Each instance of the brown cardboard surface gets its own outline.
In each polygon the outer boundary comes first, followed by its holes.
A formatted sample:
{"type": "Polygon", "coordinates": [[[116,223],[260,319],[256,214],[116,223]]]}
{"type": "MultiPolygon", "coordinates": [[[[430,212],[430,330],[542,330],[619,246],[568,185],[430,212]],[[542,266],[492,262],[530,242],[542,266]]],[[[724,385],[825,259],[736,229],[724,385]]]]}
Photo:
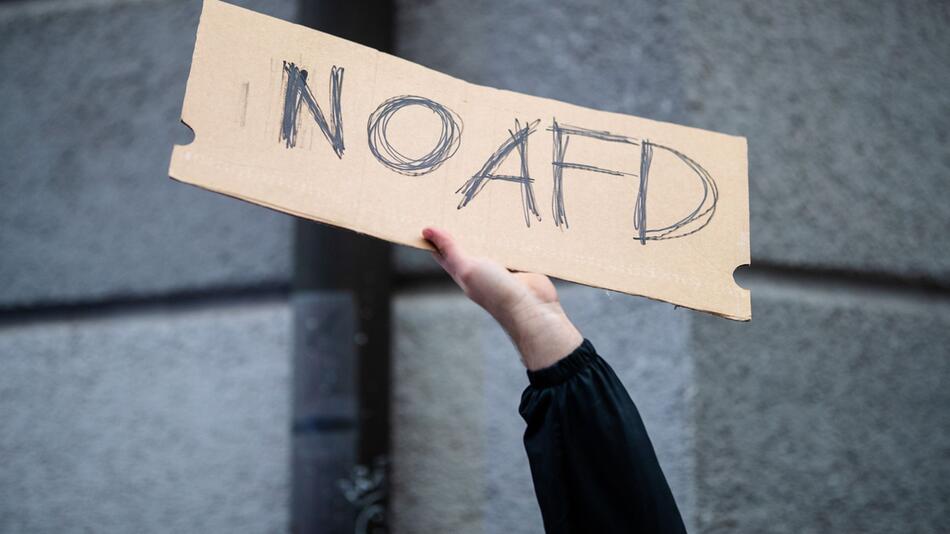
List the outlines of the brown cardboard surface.
{"type": "Polygon", "coordinates": [[[420,235],[424,225],[437,225],[450,231],[470,253],[491,257],[514,270],[541,272],[562,279],[647,297],[739,320],[751,319],[750,292],[734,283],[733,270],[750,262],[747,151],[745,138],[618,114],[471,84],[358,44],[215,0],[205,0],[181,120],[196,132],[193,144],[174,147],[168,175],[181,181],[300,216],[415,247],[430,248],[420,235]]]}

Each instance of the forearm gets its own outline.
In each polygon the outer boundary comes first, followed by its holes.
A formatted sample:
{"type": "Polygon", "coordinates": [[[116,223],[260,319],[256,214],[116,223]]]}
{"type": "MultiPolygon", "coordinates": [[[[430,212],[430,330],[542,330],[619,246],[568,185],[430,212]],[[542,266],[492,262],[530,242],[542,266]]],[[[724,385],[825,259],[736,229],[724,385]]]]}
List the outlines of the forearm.
{"type": "Polygon", "coordinates": [[[528,370],[533,371],[551,366],[574,351],[583,341],[582,335],[566,315],[559,303],[557,301],[541,305],[534,305],[529,308],[521,310],[516,309],[509,316],[498,319],[510,337],[521,355],[522,361],[528,370]]]}

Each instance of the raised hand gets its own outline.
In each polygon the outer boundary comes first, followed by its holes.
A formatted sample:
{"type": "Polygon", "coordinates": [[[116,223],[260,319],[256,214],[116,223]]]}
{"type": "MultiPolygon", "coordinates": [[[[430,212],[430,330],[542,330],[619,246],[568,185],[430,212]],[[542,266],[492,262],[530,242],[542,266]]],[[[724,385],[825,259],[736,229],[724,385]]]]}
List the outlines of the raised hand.
{"type": "Polygon", "coordinates": [[[467,255],[456,241],[444,230],[428,227],[421,234],[436,248],[432,255],[470,299],[481,306],[495,318],[509,335],[518,349],[527,368],[533,370],[549,366],[571,353],[583,341],[583,337],[567,317],[560,305],[555,287],[547,276],[535,273],[511,272],[499,264],[489,259],[467,255]]]}

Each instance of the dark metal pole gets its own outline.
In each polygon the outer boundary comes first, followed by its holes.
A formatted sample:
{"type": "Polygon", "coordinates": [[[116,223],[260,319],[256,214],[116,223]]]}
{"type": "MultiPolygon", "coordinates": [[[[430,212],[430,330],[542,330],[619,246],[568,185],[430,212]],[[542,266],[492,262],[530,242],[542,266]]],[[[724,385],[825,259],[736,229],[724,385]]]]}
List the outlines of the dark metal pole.
{"type": "MultiPolygon", "coordinates": [[[[294,301],[295,325],[293,413],[292,532],[322,534],[386,531],[387,486],[386,465],[389,451],[390,313],[390,246],[381,240],[299,219],[296,226],[294,301]]],[[[390,0],[357,2],[302,0],[299,21],[308,26],[385,51],[392,49],[393,8],[390,0]]]]}

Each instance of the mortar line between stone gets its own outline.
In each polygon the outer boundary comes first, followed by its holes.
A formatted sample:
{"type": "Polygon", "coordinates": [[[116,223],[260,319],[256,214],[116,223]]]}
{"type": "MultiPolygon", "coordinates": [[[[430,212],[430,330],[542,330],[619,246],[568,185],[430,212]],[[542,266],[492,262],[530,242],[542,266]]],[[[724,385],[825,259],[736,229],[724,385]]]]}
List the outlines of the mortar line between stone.
{"type": "Polygon", "coordinates": [[[184,290],[154,295],[110,297],[69,302],[46,302],[12,307],[0,308],[0,328],[34,323],[125,317],[160,312],[176,313],[220,307],[274,303],[289,300],[291,295],[289,283],[267,283],[250,287],[230,286],[196,290],[184,290]]]}

